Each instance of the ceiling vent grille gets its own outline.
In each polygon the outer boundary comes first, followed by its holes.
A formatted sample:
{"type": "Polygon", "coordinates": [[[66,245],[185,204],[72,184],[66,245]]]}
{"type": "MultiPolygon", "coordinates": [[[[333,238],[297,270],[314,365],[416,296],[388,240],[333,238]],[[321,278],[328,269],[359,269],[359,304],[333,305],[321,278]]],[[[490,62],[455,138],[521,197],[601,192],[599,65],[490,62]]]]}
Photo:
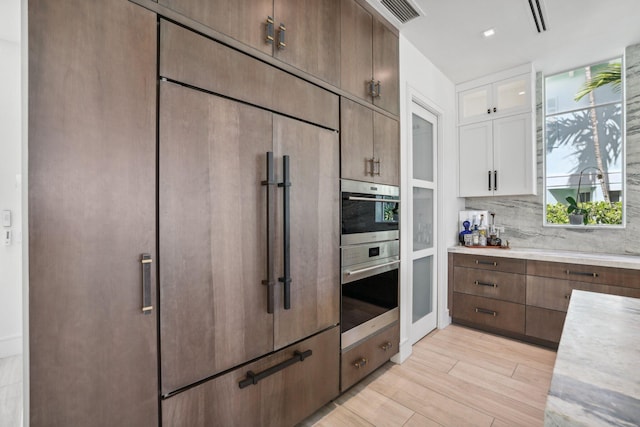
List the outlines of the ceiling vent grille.
{"type": "Polygon", "coordinates": [[[403,24],[407,22],[412,19],[419,17],[420,15],[412,5],[405,0],[381,0],[381,3],[403,24]]]}
{"type": "Polygon", "coordinates": [[[528,0],[533,19],[538,33],[541,33],[547,30],[546,24],[544,16],[543,9],[540,3],[541,0],[528,0]]]}

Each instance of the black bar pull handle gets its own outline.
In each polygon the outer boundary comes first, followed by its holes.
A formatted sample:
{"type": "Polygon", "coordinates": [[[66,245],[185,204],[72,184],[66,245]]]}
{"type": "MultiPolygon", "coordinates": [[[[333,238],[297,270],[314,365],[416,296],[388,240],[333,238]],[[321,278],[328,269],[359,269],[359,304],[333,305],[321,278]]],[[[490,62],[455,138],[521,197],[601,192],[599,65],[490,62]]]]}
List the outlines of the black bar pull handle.
{"type": "Polygon", "coordinates": [[[142,311],[145,315],[150,314],[153,309],[151,298],[151,267],[152,259],[150,253],[144,253],[141,255],[142,275],[142,311]]]}
{"type": "Polygon", "coordinates": [[[491,175],[491,171],[488,171],[488,191],[491,191],[492,190],[491,175]]]}
{"type": "Polygon", "coordinates": [[[257,374],[251,371],[248,371],[245,379],[239,382],[239,388],[243,389],[251,385],[256,385],[259,381],[268,377],[298,362],[303,362],[304,360],[312,355],[312,350],[310,349],[303,352],[298,351],[294,351],[294,355],[292,358],[288,359],[281,363],[265,370],[257,374]]]}
{"type": "Polygon", "coordinates": [[[598,273],[592,272],[584,272],[576,271],[566,270],[566,274],[569,275],[589,276],[590,277],[596,278],[598,277],[598,273]]]}
{"type": "Polygon", "coordinates": [[[273,44],[274,42],[274,21],[272,17],[268,15],[266,22],[266,33],[265,40],[267,44],[273,44]]]}
{"type": "Polygon", "coordinates": [[[275,228],[272,223],[273,213],[273,206],[274,200],[272,188],[276,185],[274,167],[273,152],[266,152],[267,170],[267,179],[261,182],[262,186],[267,186],[267,199],[266,197],[267,212],[267,279],[262,281],[262,284],[267,286],[267,313],[274,313],[274,288],[275,284],[273,280],[273,257],[274,249],[273,247],[275,228]]]}
{"type": "Polygon", "coordinates": [[[498,179],[497,170],[494,170],[494,191],[497,191],[498,189],[498,184],[497,186],[498,179]]]}
{"type": "Polygon", "coordinates": [[[483,286],[496,288],[499,286],[495,283],[490,283],[478,281],[474,281],[474,284],[479,286],[483,286]]]}
{"type": "Polygon", "coordinates": [[[283,276],[278,279],[284,286],[284,309],[291,309],[290,287],[292,279],[290,273],[290,206],[290,189],[291,185],[290,178],[290,157],[287,155],[283,155],[283,182],[278,184],[278,186],[283,188],[284,192],[283,197],[283,250],[284,254],[283,267],[283,276]]]}
{"type": "Polygon", "coordinates": [[[480,265],[486,265],[497,266],[497,262],[493,261],[487,261],[479,260],[475,260],[475,264],[480,265]]]}

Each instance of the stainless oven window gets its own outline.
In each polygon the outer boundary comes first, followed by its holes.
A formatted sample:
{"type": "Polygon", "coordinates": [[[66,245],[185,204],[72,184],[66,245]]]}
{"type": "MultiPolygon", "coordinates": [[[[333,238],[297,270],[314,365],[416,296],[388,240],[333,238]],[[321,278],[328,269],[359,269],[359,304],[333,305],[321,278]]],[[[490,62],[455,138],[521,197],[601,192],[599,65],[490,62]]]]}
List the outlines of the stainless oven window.
{"type": "Polygon", "coordinates": [[[359,279],[342,285],[342,315],[341,332],[345,332],[353,328],[379,316],[393,309],[398,307],[398,267],[388,271],[359,279]]]}

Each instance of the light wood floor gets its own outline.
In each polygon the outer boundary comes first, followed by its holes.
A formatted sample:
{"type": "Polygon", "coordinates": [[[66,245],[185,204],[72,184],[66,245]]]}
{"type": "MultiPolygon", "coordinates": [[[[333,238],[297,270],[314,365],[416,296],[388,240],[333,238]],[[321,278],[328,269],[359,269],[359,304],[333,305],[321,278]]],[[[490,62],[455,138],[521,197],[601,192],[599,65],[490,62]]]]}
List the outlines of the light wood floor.
{"type": "Polygon", "coordinates": [[[22,355],[0,358],[0,427],[18,427],[22,425],[22,355]]]}
{"type": "Polygon", "coordinates": [[[300,425],[305,426],[349,427],[354,426],[404,426],[411,427],[450,426],[454,427],[471,426],[503,427],[543,425],[545,403],[556,355],[554,351],[454,325],[441,330],[436,330],[415,345],[411,356],[401,365],[388,363],[335,401],[327,405],[300,425]]]}

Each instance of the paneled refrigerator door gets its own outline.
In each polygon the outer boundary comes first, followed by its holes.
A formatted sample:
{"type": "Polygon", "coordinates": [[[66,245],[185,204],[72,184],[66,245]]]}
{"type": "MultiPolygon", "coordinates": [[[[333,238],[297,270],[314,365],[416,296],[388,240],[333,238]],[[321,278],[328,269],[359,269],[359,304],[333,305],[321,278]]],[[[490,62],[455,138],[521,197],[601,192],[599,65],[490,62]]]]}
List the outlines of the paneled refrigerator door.
{"type": "Polygon", "coordinates": [[[267,176],[266,153],[272,149],[272,113],[240,103],[163,81],[160,90],[160,129],[159,228],[160,232],[161,360],[162,393],[166,394],[269,352],[273,350],[273,315],[267,311],[267,286],[262,285],[267,276],[267,191],[277,191],[261,184],[267,176]]]}
{"type": "Polygon", "coordinates": [[[288,156],[290,186],[279,189],[279,200],[277,205],[279,229],[276,241],[276,270],[281,281],[277,284],[274,341],[277,349],[311,335],[339,322],[339,294],[340,290],[339,267],[339,148],[338,133],[274,114],[274,143],[278,182],[283,183],[283,156],[288,156]],[[283,198],[286,191],[290,192],[289,214],[290,240],[289,256],[290,276],[289,292],[290,308],[285,307],[286,294],[284,285],[285,241],[282,231],[285,227],[284,202],[283,198]]]}

